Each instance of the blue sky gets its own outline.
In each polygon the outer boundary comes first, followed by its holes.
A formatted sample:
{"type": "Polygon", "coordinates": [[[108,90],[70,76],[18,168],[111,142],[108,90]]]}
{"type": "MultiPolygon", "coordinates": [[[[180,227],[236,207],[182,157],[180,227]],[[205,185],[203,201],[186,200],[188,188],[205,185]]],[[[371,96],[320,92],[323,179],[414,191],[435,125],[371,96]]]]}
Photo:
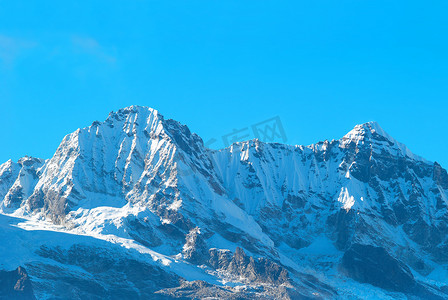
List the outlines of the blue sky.
{"type": "Polygon", "coordinates": [[[415,153],[448,167],[447,115],[448,111],[448,30],[448,1],[241,1],[141,1],[0,1],[0,162],[29,155],[45,158],[51,157],[64,135],[98,120],[104,120],[110,111],[134,104],[155,107],[165,116],[185,123],[205,140],[219,138],[235,129],[239,129],[279,115],[290,144],[309,144],[326,139],[340,138],[357,124],[375,120],[396,139],[406,144],[415,153]]]}

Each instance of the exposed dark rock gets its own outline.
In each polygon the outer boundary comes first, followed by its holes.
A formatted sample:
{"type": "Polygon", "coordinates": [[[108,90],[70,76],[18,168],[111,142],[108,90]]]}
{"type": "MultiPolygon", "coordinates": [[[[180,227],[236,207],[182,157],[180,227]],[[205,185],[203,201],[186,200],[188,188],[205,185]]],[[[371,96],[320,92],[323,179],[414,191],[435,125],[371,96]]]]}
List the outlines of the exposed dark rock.
{"type": "Polygon", "coordinates": [[[232,291],[232,289],[227,289],[213,285],[203,281],[199,281],[187,282],[189,281],[183,282],[181,286],[173,288],[165,289],[156,292],[156,294],[162,295],[166,297],[172,298],[191,299],[206,299],[204,298],[213,299],[245,299],[242,294],[232,291]]]}
{"type": "Polygon", "coordinates": [[[444,189],[448,189],[448,174],[446,170],[441,167],[441,165],[436,162],[434,164],[433,178],[436,182],[439,185],[444,189]]]}
{"type": "Polygon", "coordinates": [[[368,245],[354,244],[345,252],[342,261],[342,269],[352,278],[363,283],[368,283],[381,288],[393,291],[404,292],[408,292],[416,288],[416,282],[409,268],[390,256],[384,248],[376,247],[368,245]]]}
{"type": "Polygon", "coordinates": [[[184,246],[183,251],[184,258],[191,262],[195,264],[200,264],[205,263],[208,259],[209,252],[206,244],[202,236],[198,227],[196,227],[189,232],[186,237],[186,242],[184,246]]]}
{"type": "Polygon", "coordinates": [[[155,247],[161,245],[162,243],[161,239],[157,236],[150,224],[148,224],[143,220],[138,219],[134,217],[130,217],[132,218],[128,218],[127,223],[130,229],[129,233],[132,238],[143,245],[150,247],[155,247]]]}
{"type": "Polygon", "coordinates": [[[306,247],[310,245],[310,242],[306,240],[292,234],[291,234],[284,236],[284,242],[289,246],[295,249],[300,249],[306,247]]]}
{"type": "Polygon", "coordinates": [[[418,299],[448,299],[448,294],[441,289],[430,287],[416,281],[409,267],[390,255],[384,248],[376,247],[369,245],[353,244],[345,253],[342,259],[341,269],[350,277],[361,283],[366,283],[391,291],[404,293],[418,299]]]}
{"type": "Polygon", "coordinates": [[[266,258],[260,258],[256,259],[246,254],[243,249],[237,247],[232,257],[230,251],[226,250],[211,249],[210,254],[209,265],[216,269],[221,269],[226,271],[233,275],[243,277],[253,282],[261,282],[277,284],[289,283],[290,281],[289,275],[286,269],[274,262],[266,258]]]}
{"type": "Polygon", "coordinates": [[[356,214],[354,210],[347,211],[343,209],[339,209],[336,213],[332,215],[328,218],[327,223],[335,238],[337,248],[343,250],[350,246],[350,243],[353,237],[355,230],[356,214]]]}
{"type": "Polygon", "coordinates": [[[232,252],[229,250],[216,249],[214,248],[209,250],[209,262],[208,262],[211,267],[215,269],[221,269],[225,268],[229,265],[232,258],[232,252]]]}
{"type": "Polygon", "coordinates": [[[35,299],[31,282],[26,271],[23,267],[19,267],[15,270],[11,271],[0,271],[0,299],[11,299],[24,300],[35,299]]]}
{"type": "Polygon", "coordinates": [[[265,286],[261,285],[256,287],[247,287],[235,288],[227,286],[225,287],[218,286],[200,280],[189,282],[184,281],[180,287],[165,289],[155,292],[157,294],[166,296],[165,297],[185,299],[218,299],[241,300],[253,300],[251,299],[264,300],[272,299],[281,300],[293,300],[318,299],[321,297],[308,297],[301,294],[301,293],[294,289],[282,286],[265,286]]]}

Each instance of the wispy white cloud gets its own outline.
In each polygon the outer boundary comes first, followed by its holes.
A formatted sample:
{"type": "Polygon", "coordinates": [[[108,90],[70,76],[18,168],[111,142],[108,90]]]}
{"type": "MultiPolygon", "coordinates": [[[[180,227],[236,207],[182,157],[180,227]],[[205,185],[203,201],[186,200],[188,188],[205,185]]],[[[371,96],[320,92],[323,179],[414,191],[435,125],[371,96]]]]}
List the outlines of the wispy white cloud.
{"type": "Polygon", "coordinates": [[[75,48],[75,50],[80,51],[85,53],[96,57],[108,63],[113,64],[116,62],[116,57],[110,53],[112,51],[106,47],[102,46],[98,41],[90,37],[80,36],[72,36],[72,44],[75,48]]]}
{"type": "Polygon", "coordinates": [[[36,42],[23,39],[4,35],[0,34],[0,62],[7,67],[11,67],[23,51],[27,49],[33,48],[37,46],[36,42]]]}

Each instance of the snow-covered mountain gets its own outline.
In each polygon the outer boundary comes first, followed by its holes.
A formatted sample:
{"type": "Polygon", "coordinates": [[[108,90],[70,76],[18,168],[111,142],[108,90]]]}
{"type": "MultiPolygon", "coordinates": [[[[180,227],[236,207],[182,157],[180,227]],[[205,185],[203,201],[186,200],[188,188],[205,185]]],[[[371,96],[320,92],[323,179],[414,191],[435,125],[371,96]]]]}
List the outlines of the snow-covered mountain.
{"type": "Polygon", "coordinates": [[[110,114],[105,122],[96,122],[65,137],[50,160],[27,157],[0,165],[0,254],[0,296],[46,299],[77,299],[254,298],[267,299],[338,298],[342,299],[391,298],[411,298],[448,299],[448,173],[440,166],[411,153],[407,147],[392,138],[375,121],[359,125],[339,140],[321,142],[308,146],[294,146],[262,142],[255,140],[235,144],[219,151],[207,149],[200,138],[185,126],[173,120],[165,119],[154,109],[132,106],[110,114]]]}

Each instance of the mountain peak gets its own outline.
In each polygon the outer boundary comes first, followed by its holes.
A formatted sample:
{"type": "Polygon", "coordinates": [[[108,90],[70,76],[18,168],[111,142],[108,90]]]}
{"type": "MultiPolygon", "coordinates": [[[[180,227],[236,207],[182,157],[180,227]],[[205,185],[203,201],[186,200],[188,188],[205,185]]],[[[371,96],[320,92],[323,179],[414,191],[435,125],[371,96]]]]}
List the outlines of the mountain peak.
{"type": "Polygon", "coordinates": [[[158,111],[150,107],[144,106],[135,105],[131,105],[131,106],[126,107],[118,110],[117,113],[121,114],[126,113],[151,113],[158,114],[158,111]]]}
{"type": "MultiPolygon", "coordinates": [[[[146,119],[151,116],[153,116],[157,119],[163,119],[163,117],[158,111],[150,107],[133,105],[128,107],[122,108],[115,112],[110,112],[106,122],[110,122],[127,120],[134,119],[132,120],[141,119],[146,119]]],[[[100,122],[94,122],[95,124],[100,122]]]]}
{"type": "Polygon", "coordinates": [[[376,137],[377,139],[381,137],[388,140],[393,143],[397,142],[388,134],[388,133],[384,131],[378,123],[374,121],[370,121],[362,124],[357,125],[349,132],[343,137],[343,140],[348,140],[357,142],[361,140],[371,139],[376,137]]]}
{"type": "Polygon", "coordinates": [[[399,142],[386,132],[378,123],[374,121],[370,121],[362,124],[357,125],[340,140],[343,147],[347,147],[349,144],[354,143],[357,145],[367,144],[371,146],[373,150],[381,152],[382,151],[386,151],[391,153],[391,154],[404,156],[418,161],[429,162],[423,158],[412,153],[407,147],[407,146],[399,142]]]}

